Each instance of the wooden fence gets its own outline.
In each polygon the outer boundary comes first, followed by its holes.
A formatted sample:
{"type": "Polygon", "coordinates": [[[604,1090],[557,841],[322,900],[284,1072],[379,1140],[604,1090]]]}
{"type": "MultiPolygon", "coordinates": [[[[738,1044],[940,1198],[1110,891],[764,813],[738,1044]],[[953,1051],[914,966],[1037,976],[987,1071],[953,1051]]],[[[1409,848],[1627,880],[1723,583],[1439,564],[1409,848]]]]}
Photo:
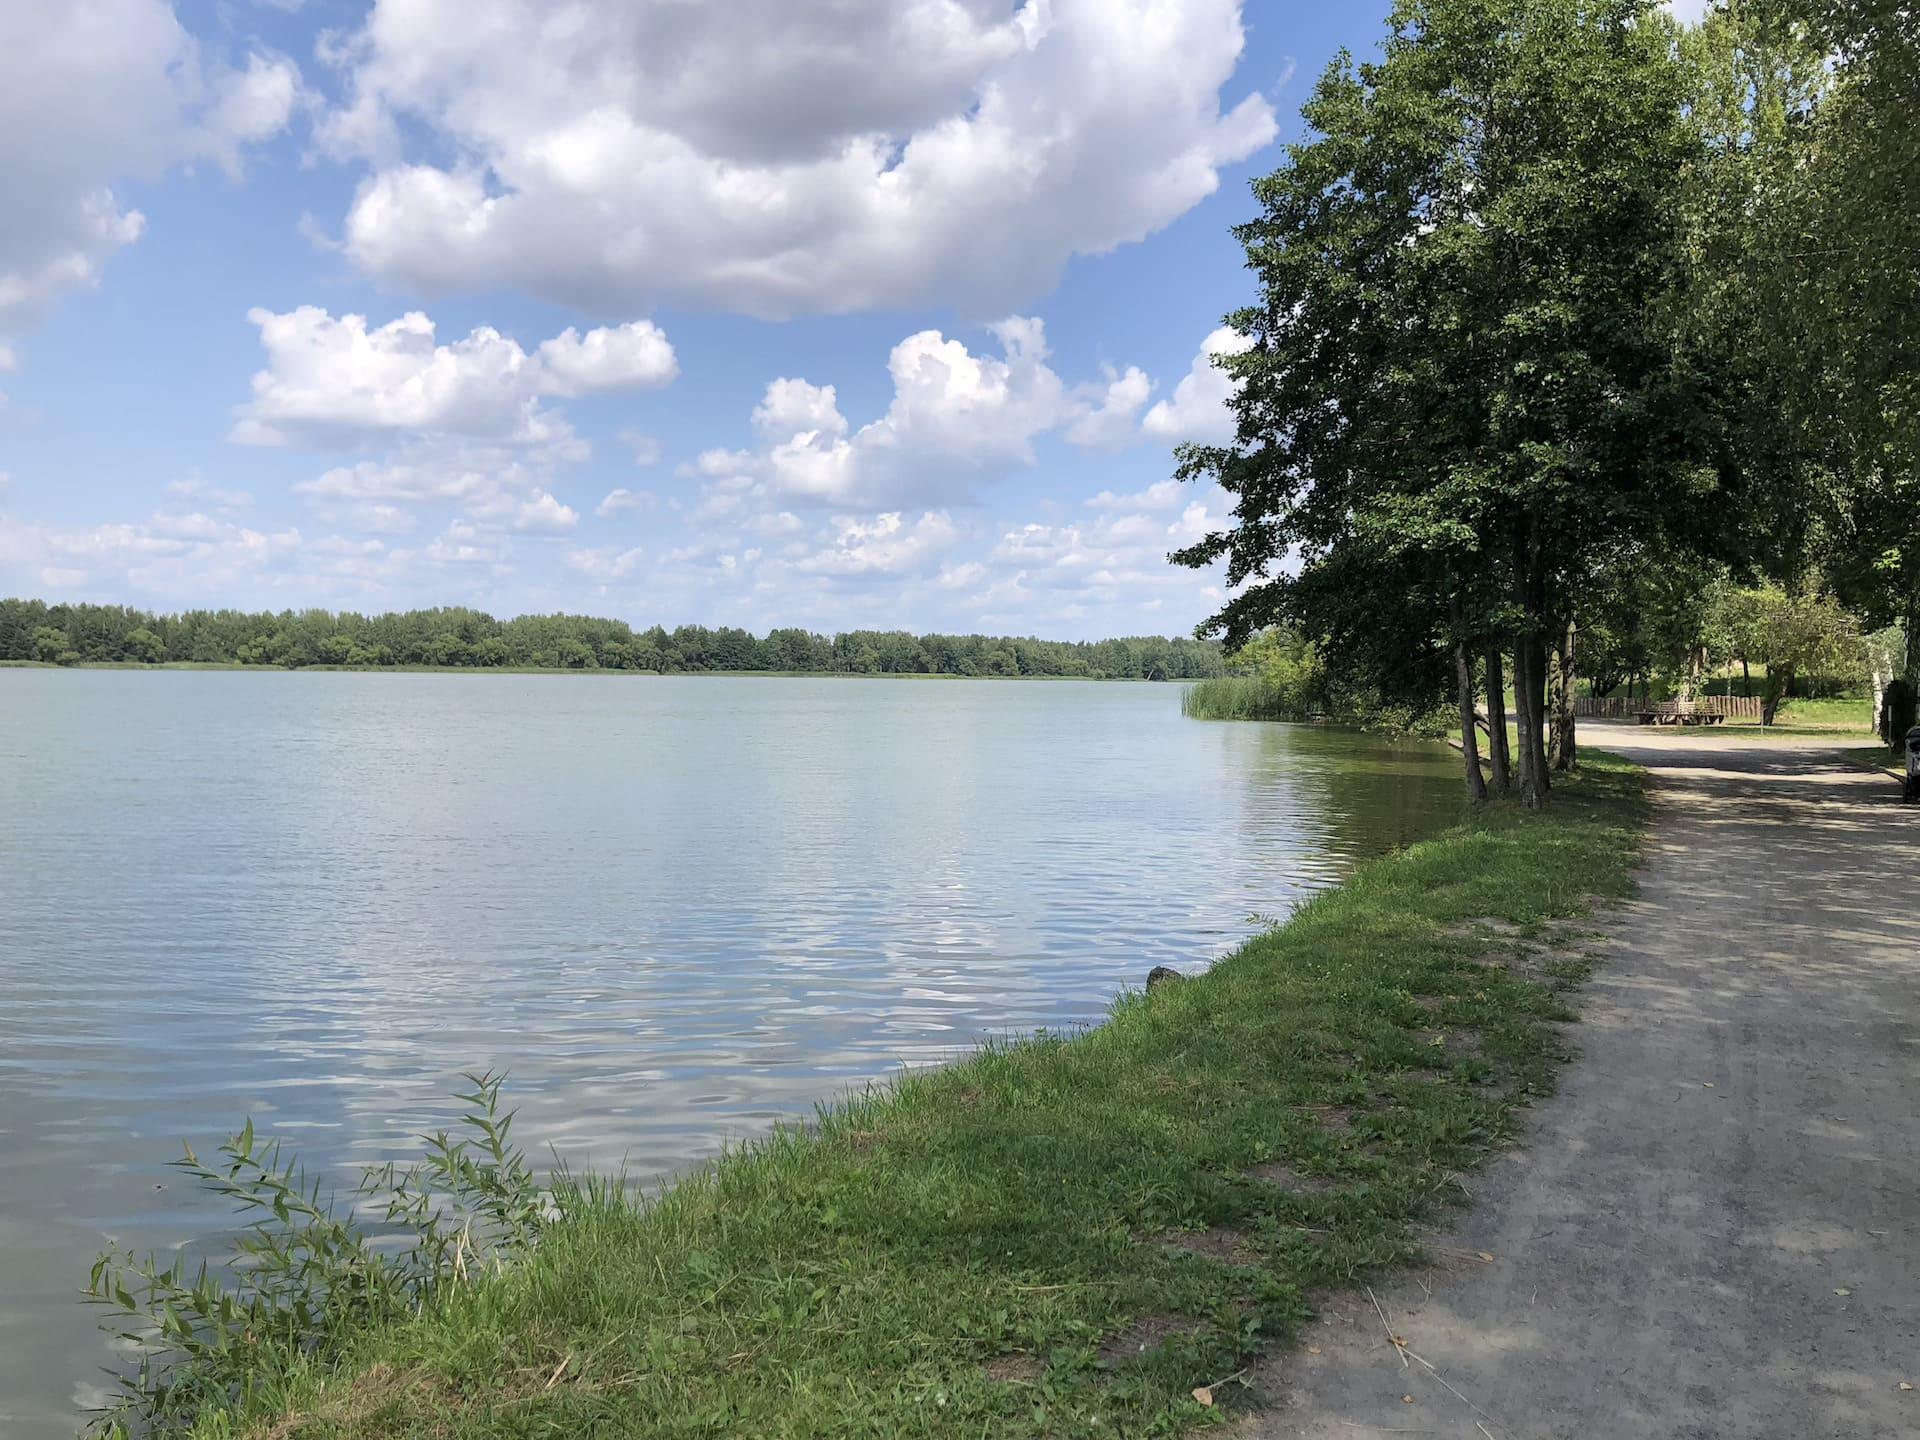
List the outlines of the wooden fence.
{"type": "Polygon", "coordinates": [[[1678,701],[1650,702],[1622,696],[1595,697],[1578,695],[1575,699],[1576,717],[1602,719],[1637,719],[1648,713],[1684,714],[1758,720],[1762,717],[1762,700],[1757,697],[1727,696],[1698,696],[1690,703],[1678,701]]]}

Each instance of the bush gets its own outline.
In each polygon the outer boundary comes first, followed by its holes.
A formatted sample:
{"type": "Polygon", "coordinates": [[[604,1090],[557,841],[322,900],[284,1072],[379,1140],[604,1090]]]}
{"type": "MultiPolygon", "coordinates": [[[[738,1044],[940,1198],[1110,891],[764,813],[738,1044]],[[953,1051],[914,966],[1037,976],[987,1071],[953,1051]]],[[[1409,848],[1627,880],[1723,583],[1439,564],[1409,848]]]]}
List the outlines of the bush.
{"type": "Polygon", "coordinates": [[[533,1250],[545,1225],[568,1209],[575,1189],[563,1174],[546,1193],[509,1137],[513,1115],[500,1109],[501,1076],[471,1074],[461,1135],[434,1134],[417,1164],[367,1166],[345,1210],[274,1141],[258,1141],[252,1123],[220,1146],[219,1160],[204,1162],[190,1149],[174,1166],[252,1218],[234,1241],[235,1255],[222,1274],[112,1248],[96,1260],[84,1295],[113,1313],[106,1323],[133,1357],[116,1404],[101,1415],[94,1429],[108,1440],[175,1430],[200,1410],[225,1406],[309,1360],[328,1360],[337,1346],[371,1326],[405,1319],[442,1291],[533,1250]]]}
{"type": "Polygon", "coordinates": [[[1881,717],[1881,737],[1890,748],[1901,743],[1907,734],[1920,720],[1920,696],[1911,682],[1903,678],[1896,678],[1890,682],[1884,693],[1881,717]]]}

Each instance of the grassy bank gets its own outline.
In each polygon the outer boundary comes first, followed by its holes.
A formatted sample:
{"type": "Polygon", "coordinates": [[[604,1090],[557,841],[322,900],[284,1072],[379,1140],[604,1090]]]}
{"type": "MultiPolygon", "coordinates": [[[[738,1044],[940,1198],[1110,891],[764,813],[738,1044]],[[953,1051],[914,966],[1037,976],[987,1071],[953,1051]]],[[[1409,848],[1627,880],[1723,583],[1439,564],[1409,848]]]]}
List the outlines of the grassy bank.
{"type": "Polygon", "coordinates": [[[914,1073],[688,1177],[646,1202],[602,1186],[578,1190],[528,1260],[445,1283],[416,1316],[330,1340],[309,1360],[254,1366],[252,1393],[198,1417],[196,1437],[227,1437],[824,1436],[1147,1436],[1204,1426],[1259,1402],[1233,1378],[1255,1350],[1286,1341],[1322,1292],[1418,1255],[1418,1227],[1464,1196],[1456,1177],[1513,1136],[1517,1108],[1549,1087],[1564,1050],[1562,989],[1582,976],[1582,963],[1528,951],[1526,938],[1566,933],[1594,896],[1626,892],[1644,808],[1638,771],[1597,754],[1540,817],[1495,806],[1439,837],[1369,865],[1200,977],[1121,999],[1101,1028],[994,1046],[948,1068],[914,1073]]]}

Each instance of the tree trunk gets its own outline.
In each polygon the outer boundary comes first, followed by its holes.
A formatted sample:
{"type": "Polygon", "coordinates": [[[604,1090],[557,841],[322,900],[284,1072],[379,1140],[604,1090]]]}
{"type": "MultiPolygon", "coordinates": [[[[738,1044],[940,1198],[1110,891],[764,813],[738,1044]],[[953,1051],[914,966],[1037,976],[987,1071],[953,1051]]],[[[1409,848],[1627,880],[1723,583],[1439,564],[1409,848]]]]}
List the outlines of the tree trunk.
{"type": "Polygon", "coordinates": [[[1762,724],[1770,728],[1775,722],[1781,700],[1790,692],[1793,680],[1793,669],[1791,665],[1777,666],[1770,663],[1763,701],[1762,724]]]}
{"type": "Polygon", "coordinates": [[[1544,677],[1540,664],[1540,648],[1536,637],[1523,633],[1516,635],[1514,643],[1514,680],[1516,723],[1519,746],[1517,782],[1520,798],[1529,809],[1538,809],[1544,803],[1547,785],[1544,743],[1540,728],[1544,708],[1543,697],[1544,677]]]}
{"type": "MultiPolygon", "coordinates": [[[[1454,647],[1458,703],[1462,736],[1462,747],[1467,791],[1470,799],[1477,803],[1487,800],[1487,789],[1480,765],[1472,667],[1464,639],[1456,638],[1454,647]]],[[[1456,627],[1459,623],[1460,606],[1456,600],[1452,606],[1456,627]]]]}
{"type": "Polygon", "coordinates": [[[1575,623],[1570,619],[1562,626],[1557,628],[1552,667],[1554,701],[1551,719],[1551,768],[1559,773],[1577,768],[1576,720],[1574,700],[1577,681],[1575,666],[1575,623]]]}
{"type": "Polygon", "coordinates": [[[1530,752],[1527,733],[1529,719],[1526,701],[1526,650],[1524,638],[1516,633],[1513,639],[1511,676],[1514,695],[1514,721],[1516,748],[1513,758],[1514,770],[1513,779],[1516,789],[1524,794],[1529,782],[1528,771],[1528,759],[1530,752]]]}
{"type": "Polygon", "coordinates": [[[1530,809],[1540,809],[1545,803],[1551,788],[1545,748],[1545,660],[1546,648],[1538,632],[1520,637],[1516,662],[1516,703],[1524,718],[1521,732],[1522,754],[1520,785],[1522,802],[1530,809]]]}
{"type": "Polygon", "coordinates": [[[1519,780],[1521,800],[1529,809],[1540,809],[1547,799],[1550,783],[1545,750],[1545,647],[1543,640],[1545,621],[1545,572],[1538,540],[1531,535],[1531,520],[1526,530],[1516,533],[1514,552],[1514,590],[1524,620],[1515,640],[1515,695],[1520,724],[1521,757],[1519,780]]]}
{"type": "Polygon", "coordinates": [[[1511,762],[1507,732],[1507,715],[1505,697],[1506,682],[1501,651],[1497,643],[1490,643],[1486,649],[1486,686],[1489,732],[1488,747],[1492,784],[1495,793],[1503,795],[1512,790],[1511,762]]]}
{"type": "Polygon", "coordinates": [[[1744,654],[1741,659],[1743,686],[1743,696],[1750,699],[1753,693],[1749,662],[1744,654]]]}
{"type": "Polygon", "coordinates": [[[1561,769],[1559,715],[1565,701],[1564,682],[1558,662],[1558,646],[1548,652],[1545,668],[1546,684],[1543,730],[1547,768],[1551,771],[1561,769]]]}

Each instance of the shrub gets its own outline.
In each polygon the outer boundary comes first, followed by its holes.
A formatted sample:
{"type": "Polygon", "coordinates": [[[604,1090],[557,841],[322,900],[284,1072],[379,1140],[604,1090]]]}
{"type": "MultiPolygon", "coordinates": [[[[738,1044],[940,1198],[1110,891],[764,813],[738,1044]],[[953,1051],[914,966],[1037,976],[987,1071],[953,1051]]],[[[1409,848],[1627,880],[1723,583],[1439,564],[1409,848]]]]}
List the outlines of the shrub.
{"type": "Polygon", "coordinates": [[[108,1250],[95,1261],[85,1296],[116,1313],[107,1323],[137,1358],[117,1404],[95,1427],[106,1438],[163,1431],[206,1406],[232,1401],[369,1325],[410,1315],[437,1291],[533,1249],[545,1224],[566,1206],[567,1181],[543,1194],[522,1154],[508,1140],[513,1116],[500,1110],[500,1076],[473,1075],[460,1137],[428,1136],[420,1163],[367,1167],[345,1211],[295,1160],[283,1157],[280,1141],[259,1142],[251,1123],[219,1147],[219,1160],[205,1163],[189,1148],[176,1167],[253,1219],[237,1238],[225,1279],[120,1250],[108,1250]]]}

